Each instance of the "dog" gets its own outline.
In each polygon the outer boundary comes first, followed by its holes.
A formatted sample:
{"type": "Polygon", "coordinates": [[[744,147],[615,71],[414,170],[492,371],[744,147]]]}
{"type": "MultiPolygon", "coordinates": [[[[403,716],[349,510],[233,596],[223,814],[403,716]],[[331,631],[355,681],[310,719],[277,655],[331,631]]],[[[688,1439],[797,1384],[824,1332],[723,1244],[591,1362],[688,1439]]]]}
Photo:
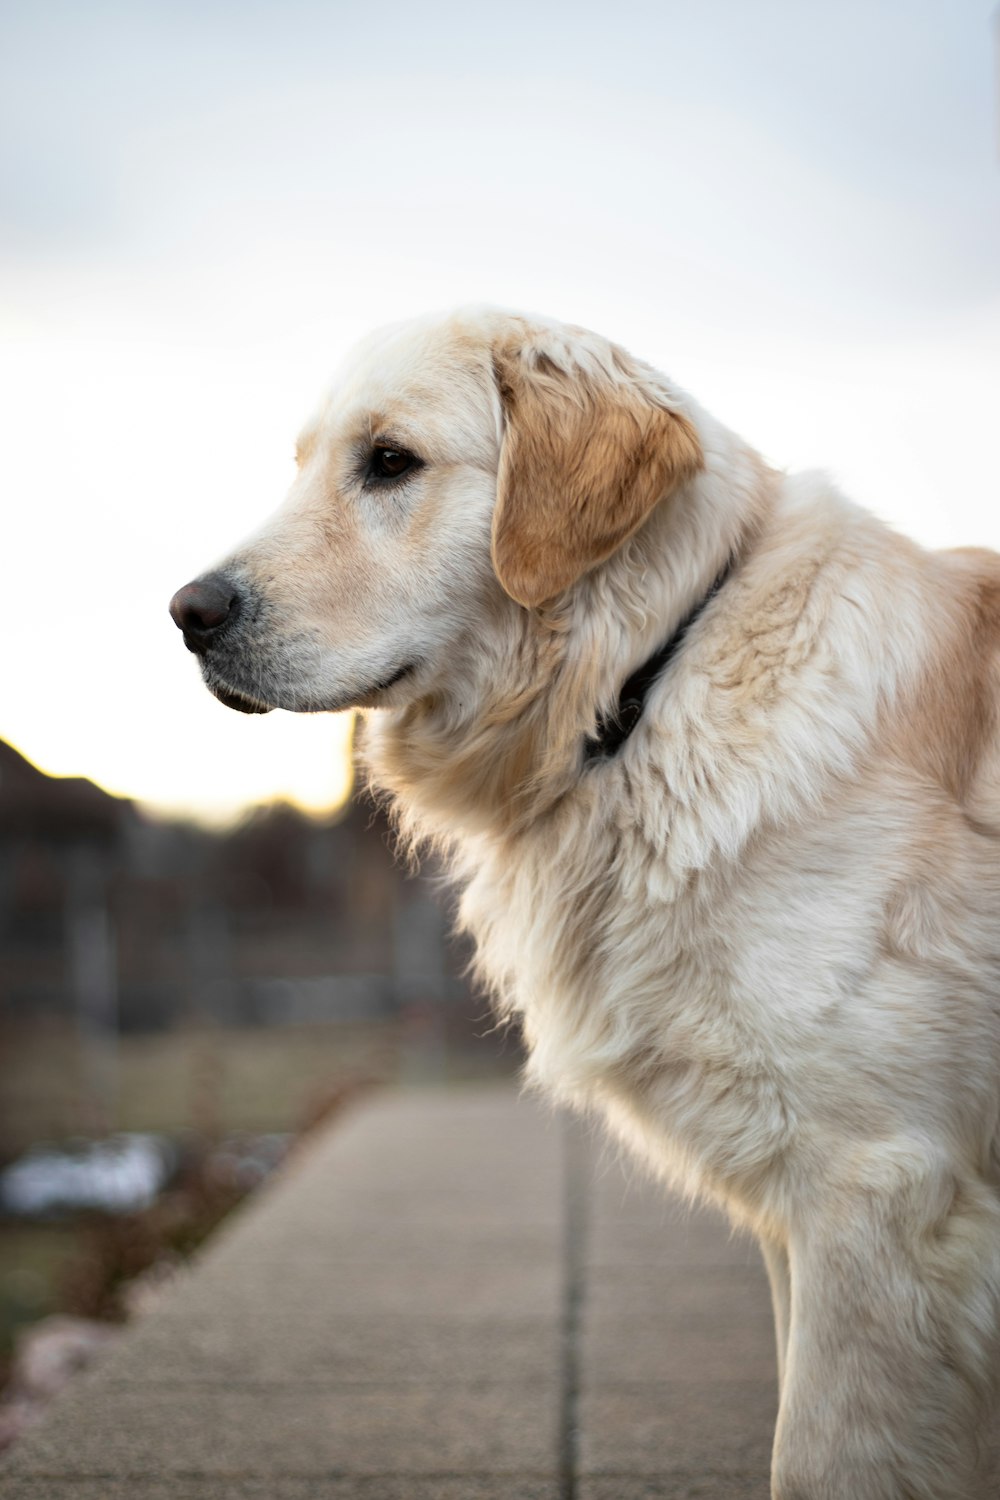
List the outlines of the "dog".
{"type": "Polygon", "coordinates": [[[559,1098],[600,1115],[667,1182],[718,1203],[759,1238],[773,1291],[781,1389],[771,1477],[774,1500],[972,1500],[988,1490],[982,1439],[993,1405],[1000,1335],[1000,557],[984,550],[927,553],[849,502],[819,473],[781,474],[664,376],[599,335],[540,318],[473,308],[381,331],[359,347],[298,444],[298,475],[278,515],[219,567],[178,591],[170,608],[214,695],[243,712],[362,710],[362,755],[375,785],[391,797],[403,840],[444,851],[461,892],[460,917],[500,1012],[522,1021],[532,1079],[559,1098]]]}

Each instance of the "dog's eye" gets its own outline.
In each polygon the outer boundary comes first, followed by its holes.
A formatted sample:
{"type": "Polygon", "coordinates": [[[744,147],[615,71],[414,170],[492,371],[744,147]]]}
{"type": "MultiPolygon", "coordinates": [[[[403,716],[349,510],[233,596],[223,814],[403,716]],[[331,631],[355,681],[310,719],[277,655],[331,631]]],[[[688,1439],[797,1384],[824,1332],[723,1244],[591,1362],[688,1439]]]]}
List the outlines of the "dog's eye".
{"type": "Polygon", "coordinates": [[[415,455],[406,450],[387,446],[378,446],[373,449],[368,467],[369,475],[378,480],[393,480],[399,478],[420,466],[420,462],[415,455]]]}

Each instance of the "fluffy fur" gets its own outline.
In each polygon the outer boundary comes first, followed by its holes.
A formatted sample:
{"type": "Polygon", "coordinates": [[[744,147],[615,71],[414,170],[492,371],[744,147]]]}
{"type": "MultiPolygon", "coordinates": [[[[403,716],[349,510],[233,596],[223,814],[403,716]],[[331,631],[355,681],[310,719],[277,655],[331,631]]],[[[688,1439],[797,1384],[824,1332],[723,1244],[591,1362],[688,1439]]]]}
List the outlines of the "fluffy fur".
{"type": "Polygon", "coordinates": [[[362,750],[376,785],[392,796],[404,837],[444,848],[462,891],[461,916],[499,1009],[523,1020],[533,1080],[571,1104],[595,1111],[667,1181],[717,1201],[761,1239],[774,1295],[782,1389],[772,1476],[774,1500],[971,1500],[987,1493],[980,1439],[992,1401],[1000,1321],[1000,558],[985,552],[925,553],[840,497],[822,475],[780,475],[662,376],[590,332],[477,309],[380,333],[359,351],[303,440],[301,474],[282,513],[220,570],[241,594],[240,615],[202,651],[208,684],[268,707],[368,707],[362,750]],[[614,758],[585,764],[582,745],[631,673],[705,594],[729,555],[736,565],[651,693],[639,726],[614,758]],[[407,450],[422,462],[396,482],[374,482],[364,462],[378,446],[407,450]]]}

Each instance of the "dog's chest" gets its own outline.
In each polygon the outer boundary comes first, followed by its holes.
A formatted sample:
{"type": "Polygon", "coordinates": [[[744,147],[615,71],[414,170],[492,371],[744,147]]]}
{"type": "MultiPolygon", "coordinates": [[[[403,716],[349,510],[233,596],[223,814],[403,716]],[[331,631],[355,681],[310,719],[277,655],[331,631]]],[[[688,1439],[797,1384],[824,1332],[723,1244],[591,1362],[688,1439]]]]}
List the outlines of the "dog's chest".
{"type": "Polygon", "coordinates": [[[593,817],[562,839],[522,847],[520,860],[486,860],[464,894],[463,917],[478,944],[480,967],[508,1010],[520,1015],[531,1054],[530,1072],[545,1088],[577,1102],[598,1104],[640,1132],[657,1134],[656,1151],[671,1149],[683,1158],[685,1174],[717,1179],[752,1178],[783,1148],[790,1095],[803,1086],[810,1037],[858,984],[871,958],[865,942],[874,906],[848,859],[827,844],[823,869],[788,835],[761,840],[739,860],[678,874],[645,829],[621,820],[593,817]]]}

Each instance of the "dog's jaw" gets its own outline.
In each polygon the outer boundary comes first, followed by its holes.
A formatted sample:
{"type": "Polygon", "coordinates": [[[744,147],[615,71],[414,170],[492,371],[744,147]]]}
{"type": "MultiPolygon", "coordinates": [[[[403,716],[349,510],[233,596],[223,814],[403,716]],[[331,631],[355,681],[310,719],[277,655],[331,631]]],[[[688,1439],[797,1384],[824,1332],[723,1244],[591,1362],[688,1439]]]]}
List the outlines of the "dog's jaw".
{"type": "Polygon", "coordinates": [[[245,714],[264,714],[273,711],[273,705],[261,702],[246,695],[218,684],[207,683],[213,695],[226,707],[245,714]]]}

